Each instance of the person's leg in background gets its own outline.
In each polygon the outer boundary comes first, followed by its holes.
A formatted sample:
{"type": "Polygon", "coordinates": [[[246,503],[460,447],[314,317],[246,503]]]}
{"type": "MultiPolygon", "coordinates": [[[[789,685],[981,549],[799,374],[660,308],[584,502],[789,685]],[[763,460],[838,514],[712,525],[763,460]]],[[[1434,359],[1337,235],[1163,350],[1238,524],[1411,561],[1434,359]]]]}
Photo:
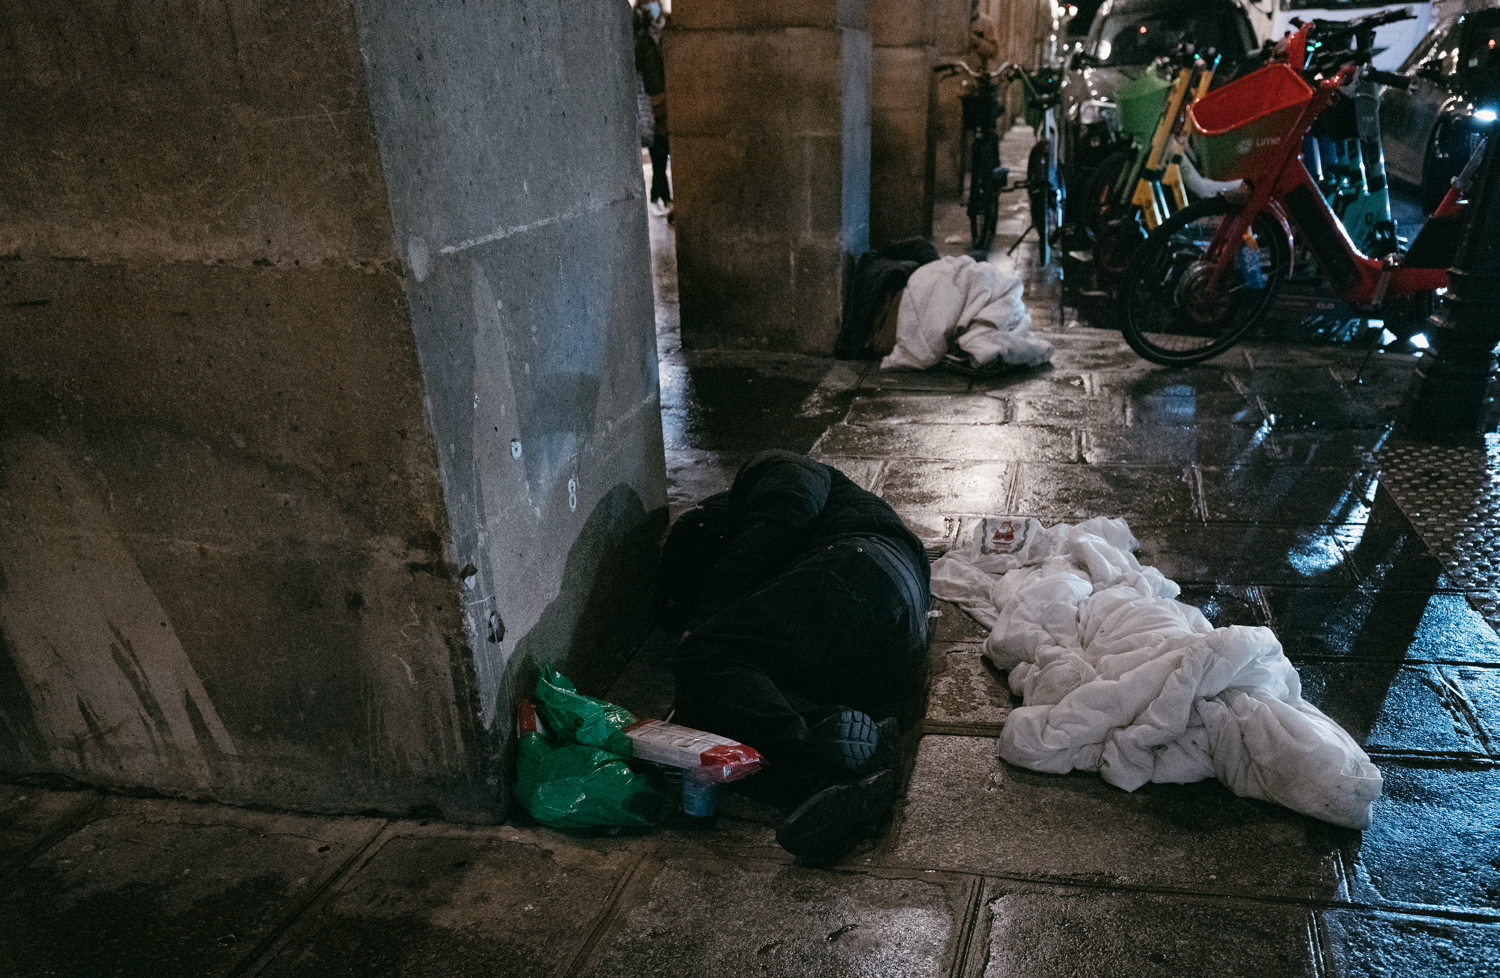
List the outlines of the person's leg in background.
{"type": "Polygon", "coordinates": [[[650,201],[653,205],[658,205],[667,213],[671,213],[672,197],[668,171],[669,155],[666,97],[665,93],[650,96],[654,122],[654,133],[649,148],[652,170],[650,201]]]}

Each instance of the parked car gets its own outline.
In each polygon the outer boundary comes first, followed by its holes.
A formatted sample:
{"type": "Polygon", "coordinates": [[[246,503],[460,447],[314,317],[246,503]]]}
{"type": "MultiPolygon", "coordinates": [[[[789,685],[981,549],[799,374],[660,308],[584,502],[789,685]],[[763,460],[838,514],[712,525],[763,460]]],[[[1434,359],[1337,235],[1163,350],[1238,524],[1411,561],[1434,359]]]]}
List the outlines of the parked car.
{"type": "Polygon", "coordinates": [[[1386,88],[1382,95],[1380,118],[1388,173],[1399,181],[1419,188],[1424,209],[1434,209],[1485,133],[1495,130],[1496,113],[1500,110],[1494,92],[1481,92],[1483,74],[1500,71],[1500,7],[1463,13],[1440,22],[1416,46],[1398,70],[1411,78],[1410,89],[1386,88]]]}
{"type": "Polygon", "coordinates": [[[1236,0],[1105,0],[1094,16],[1086,37],[1071,57],[1062,87],[1063,117],[1062,163],[1067,186],[1084,187],[1092,170],[1127,139],[1121,135],[1113,94],[1125,83],[1139,77],[1157,57],[1173,54],[1182,40],[1191,41],[1199,52],[1214,51],[1224,56],[1216,79],[1228,79],[1260,49],[1245,11],[1236,0]]]}

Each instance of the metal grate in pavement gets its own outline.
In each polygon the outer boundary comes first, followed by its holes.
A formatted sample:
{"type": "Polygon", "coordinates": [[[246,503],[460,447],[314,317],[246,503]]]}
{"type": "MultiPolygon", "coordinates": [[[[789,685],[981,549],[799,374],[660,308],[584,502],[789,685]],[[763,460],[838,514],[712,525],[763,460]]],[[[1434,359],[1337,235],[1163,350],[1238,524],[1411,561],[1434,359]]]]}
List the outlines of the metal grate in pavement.
{"type": "Polygon", "coordinates": [[[1495,591],[1500,590],[1500,439],[1489,435],[1483,447],[1450,447],[1419,444],[1392,444],[1375,454],[1381,471],[1381,482],[1433,555],[1437,557],[1454,583],[1468,590],[1488,593],[1470,595],[1471,603],[1492,624],[1500,626],[1500,608],[1495,591]]]}

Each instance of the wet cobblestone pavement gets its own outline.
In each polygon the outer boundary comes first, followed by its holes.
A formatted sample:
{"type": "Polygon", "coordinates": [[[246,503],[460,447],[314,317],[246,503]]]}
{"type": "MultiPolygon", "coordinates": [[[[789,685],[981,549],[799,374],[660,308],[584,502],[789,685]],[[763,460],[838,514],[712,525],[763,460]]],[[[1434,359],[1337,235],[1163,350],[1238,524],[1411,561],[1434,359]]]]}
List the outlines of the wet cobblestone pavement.
{"type": "MultiPolygon", "coordinates": [[[[961,540],[977,515],[1012,512],[1066,523],[1093,516],[1126,517],[1142,545],[1139,558],[1175,579],[1214,624],[1269,625],[1302,675],[1304,694],[1365,747],[1385,778],[1370,830],[1355,833],[1233,794],[1216,782],[1116,790],[1092,774],[1044,775],[1001,763],[995,741],[1015,699],[979,653],[984,630],[951,605],[937,618],[929,682],[904,742],[903,789],[890,819],[836,868],[802,866],[774,844],[777,810],[734,791],[713,831],[676,824],[636,836],[580,838],[525,825],[470,827],[418,821],[301,818],[195,804],[0,787],[0,972],[9,975],[844,975],[1062,978],[1074,976],[1491,976],[1500,973],[1500,641],[1493,627],[1497,583],[1479,555],[1464,560],[1411,513],[1427,490],[1406,470],[1394,491],[1382,469],[1399,449],[1390,426],[1415,360],[1353,346],[1288,340],[1276,329],[1198,368],[1171,370],[1144,363],[1096,319],[1108,307],[1036,269],[1027,243],[1017,250],[1036,326],[1058,347],[1052,366],[977,380],[951,373],[883,373],[872,363],[680,348],[668,226],[654,217],[663,409],[673,516],[726,485],[743,459],[768,446],[808,452],[885,497],[935,550],[961,540]]],[[[663,715],[671,700],[668,641],[656,635],[606,695],[644,715],[663,715]]],[[[1023,196],[1006,198],[995,258],[1025,229],[1023,196]]],[[[966,245],[961,209],[942,207],[936,240],[950,254],[966,245]]],[[[1458,492],[1442,496],[1444,518],[1458,527],[1476,511],[1458,492]]],[[[1495,462],[1482,458],[1468,482],[1494,480],[1495,462]]]]}

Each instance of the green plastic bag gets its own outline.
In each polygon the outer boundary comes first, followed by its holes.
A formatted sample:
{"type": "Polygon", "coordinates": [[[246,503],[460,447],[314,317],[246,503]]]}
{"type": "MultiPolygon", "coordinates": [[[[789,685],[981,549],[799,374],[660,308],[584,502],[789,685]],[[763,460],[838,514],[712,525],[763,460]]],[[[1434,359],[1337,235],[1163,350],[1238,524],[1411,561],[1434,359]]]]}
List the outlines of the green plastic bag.
{"type": "Polygon", "coordinates": [[[627,757],[633,754],[633,742],[622,731],[636,721],[636,717],[627,710],[607,702],[580,694],[569,680],[553,669],[546,668],[537,684],[538,710],[549,729],[564,740],[602,749],[627,757]]]}
{"type": "Polygon", "coordinates": [[[599,826],[645,827],[659,823],[675,808],[675,801],[646,774],[631,769],[624,759],[605,750],[579,744],[556,744],[539,731],[524,734],[519,747],[517,792],[521,801],[536,820],[553,827],[580,828],[599,826]]]}

